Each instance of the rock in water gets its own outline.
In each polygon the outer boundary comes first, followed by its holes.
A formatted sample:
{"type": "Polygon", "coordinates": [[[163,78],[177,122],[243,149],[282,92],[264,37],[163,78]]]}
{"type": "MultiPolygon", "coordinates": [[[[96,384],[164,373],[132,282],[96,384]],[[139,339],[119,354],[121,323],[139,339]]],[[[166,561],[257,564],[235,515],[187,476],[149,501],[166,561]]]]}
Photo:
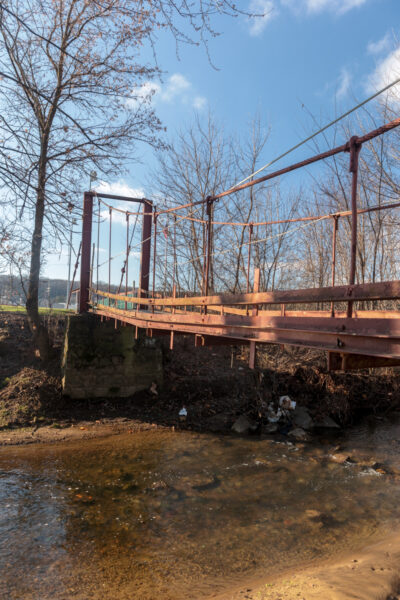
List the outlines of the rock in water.
{"type": "Polygon", "coordinates": [[[345,452],[333,452],[335,453],[329,455],[330,459],[334,462],[341,464],[345,464],[349,465],[352,464],[356,464],[357,461],[355,460],[345,452]]]}
{"type": "Polygon", "coordinates": [[[291,415],[291,419],[294,425],[305,430],[312,429],[314,425],[314,422],[307,408],[302,406],[297,406],[291,415]]]}
{"type": "Polygon", "coordinates": [[[316,423],[315,422],[315,427],[324,428],[334,428],[339,429],[340,427],[331,417],[327,416],[320,421],[316,423]]]}
{"type": "Polygon", "coordinates": [[[305,515],[309,518],[312,519],[316,519],[320,517],[321,517],[321,512],[315,509],[308,509],[305,511],[305,515]]]}
{"type": "Polygon", "coordinates": [[[289,432],[289,436],[290,436],[298,440],[307,440],[308,438],[308,436],[305,430],[299,427],[297,427],[289,432]]]}
{"type": "Polygon", "coordinates": [[[264,432],[267,433],[276,433],[278,429],[278,424],[274,423],[270,423],[264,427],[264,432]]]}
{"type": "Polygon", "coordinates": [[[254,423],[248,419],[249,418],[245,415],[241,415],[235,422],[232,427],[232,429],[235,433],[242,434],[250,432],[248,431],[254,429],[254,423]]]}

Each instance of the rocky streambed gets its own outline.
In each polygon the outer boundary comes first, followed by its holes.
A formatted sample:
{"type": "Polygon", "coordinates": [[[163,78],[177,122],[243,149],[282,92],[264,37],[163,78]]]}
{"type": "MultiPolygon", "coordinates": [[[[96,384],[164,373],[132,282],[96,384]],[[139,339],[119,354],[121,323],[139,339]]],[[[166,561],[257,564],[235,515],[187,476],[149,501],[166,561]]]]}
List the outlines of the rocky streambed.
{"type": "Polygon", "coordinates": [[[334,562],[340,557],[386,538],[400,526],[398,506],[400,499],[400,427],[394,416],[380,422],[368,423],[343,433],[335,429],[329,434],[314,428],[311,441],[302,441],[279,434],[269,438],[254,436],[226,436],[156,429],[126,433],[108,438],[0,449],[0,598],[50,600],[100,598],[153,600],[250,597],[255,581],[264,581],[327,561],[334,562]]]}

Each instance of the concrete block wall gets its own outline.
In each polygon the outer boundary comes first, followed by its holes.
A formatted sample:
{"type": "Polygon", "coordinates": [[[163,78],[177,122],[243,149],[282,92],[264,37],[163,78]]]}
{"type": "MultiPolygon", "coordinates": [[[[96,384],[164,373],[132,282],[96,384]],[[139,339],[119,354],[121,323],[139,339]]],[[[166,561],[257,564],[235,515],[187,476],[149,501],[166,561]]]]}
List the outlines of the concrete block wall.
{"type": "Polygon", "coordinates": [[[62,382],[64,395],[77,399],[103,397],[126,397],[150,387],[153,382],[160,386],[163,378],[162,351],[156,340],[142,335],[135,341],[135,327],[127,325],[115,327],[114,320],[103,320],[93,314],[69,315],[67,322],[62,363],[63,378],[62,382]]]}

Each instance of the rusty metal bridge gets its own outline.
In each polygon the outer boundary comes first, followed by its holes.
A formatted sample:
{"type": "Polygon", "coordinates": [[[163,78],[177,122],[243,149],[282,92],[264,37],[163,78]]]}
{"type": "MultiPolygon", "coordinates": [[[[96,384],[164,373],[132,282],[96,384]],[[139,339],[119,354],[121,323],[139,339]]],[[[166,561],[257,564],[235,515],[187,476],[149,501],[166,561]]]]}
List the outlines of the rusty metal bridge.
{"type": "MultiPolygon", "coordinates": [[[[81,313],[91,311],[103,319],[114,319],[115,323],[130,324],[145,331],[148,336],[169,335],[171,349],[177,334],[193,335],[195,346],[210,346],[223,344],[250,345],[250,367],[256,366],[256,344],[284,344],[316,348],[327,352],[329,369],[336,370],[400,365],[400,280],[365,283],[357,283],[357,230],[359,218],[366,213],[398,208],[400,202],[364,208],[358,208],[358,176],[360,151],[365,143],[392,130],[400,125],[400,118],[360,137],[352,137],[347,143],[270,174],[246,182],[214,196],[210,196],[201,201],[158,211],[152,201],[145,198],[131,198],[88,191],[84,196],[79,309],[81,313]],[[213,205],[221,198],[342,153],[349,153],[351,180],[351,210],[322,215],[259,223],[221,223],[213,220],[213,205]],[[251,269],[251,251],[253,230],[258,226],[286,222],[321,221],[328,220],[332,223],[331,268],[331,286],[318,288],[260,291],[260,268],[251,269]],[[202,260],[202,282],[200,294],[195,295],[189,290],[177,289],[174,269],[170,295],[161,293],[156,289],[157,239],[163,230],[159,225],[160,216],[170,213],[178,216],[183,209],[189,209],[204,203],[207,217],[201,221],[204,227],[205,251],[202,260]],[[116,292],[111,291],[111,266],[109,272],[108,290],[102,290],[93,283],[95,244],[91,244],[95,200],[105,203],[110,212],[110,246],[111,237],[112,212],[118,210],[105,202],[109,200],[137,202],[143,208],[137,213],[125,212],[127,227],[126,251],[120,285],[116,292]],[[249,228],[246,292],[237,294],[210,292],[210,269],[213,259],[213,228],[216,224],[225,226],[238,225],[249,228]],[[347,285],[336,285],[336,236],[340,217],[347,217],[351,223],[351,237],[348,241],[349,251],[349,269],[347,285]],[[131,249],[129,238],[129,217],[135,214],[143,217],[140,257],[140,280],[137,288],[128,286],[128,260],[131,249]],[[121,293],[123,275],[126,289],[121,293]]],[[[191,221],[195,220],[190,213],[178,219],[191,221]]]]}

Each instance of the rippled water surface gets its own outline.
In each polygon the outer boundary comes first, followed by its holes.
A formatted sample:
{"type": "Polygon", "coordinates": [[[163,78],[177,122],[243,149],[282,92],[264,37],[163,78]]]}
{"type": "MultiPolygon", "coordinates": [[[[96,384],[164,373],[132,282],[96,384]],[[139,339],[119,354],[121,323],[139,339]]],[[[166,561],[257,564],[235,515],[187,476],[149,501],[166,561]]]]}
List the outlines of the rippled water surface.
{"type": "MultiPolygon", "coordinates": [[[[54,446],[32,446],[0,450],[0,599],[58,600],[62,599],[165,600],[207,598],[263,576],[352,548],[359,548],[375,536],[399,525],[400,480],[395,477],[370,473],[360,466],[336,464],[330,459],[328,446],[298,446],[266,440],[243,439],[186,433],[154,431],[54,446]]],[[[344,440],[367,460],[376,454],[396,466],[399,452],[400,426],[383,425],[375,431],[361,428],[344,440]]]]}

